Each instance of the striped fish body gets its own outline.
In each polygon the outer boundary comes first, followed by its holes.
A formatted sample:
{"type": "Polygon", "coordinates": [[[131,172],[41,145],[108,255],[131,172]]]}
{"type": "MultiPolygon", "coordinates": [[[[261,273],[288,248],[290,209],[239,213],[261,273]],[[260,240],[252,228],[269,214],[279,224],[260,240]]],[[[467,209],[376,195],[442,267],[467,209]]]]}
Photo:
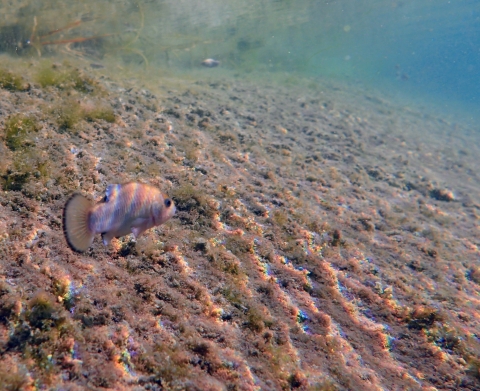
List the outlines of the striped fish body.
{"type": "Polygon", "coordinates": [[[102,202],[94,205],[79,193],[74,194],[67,202],[64,211],[64,231],[67,242],[73,250],[80,252],[86,251],[91,245],[96,234],[102,234],[104,244],[108,245],[113,237],[120,237],[132,233],[136,239],[145,231],[155,226],[162,224],[173,216],[175,212],[175,207],[173,201],[162,194],[159,189],[145,184],[132,182],[124,184],[114,184],[107,187],[105,198],[102,202]]]}

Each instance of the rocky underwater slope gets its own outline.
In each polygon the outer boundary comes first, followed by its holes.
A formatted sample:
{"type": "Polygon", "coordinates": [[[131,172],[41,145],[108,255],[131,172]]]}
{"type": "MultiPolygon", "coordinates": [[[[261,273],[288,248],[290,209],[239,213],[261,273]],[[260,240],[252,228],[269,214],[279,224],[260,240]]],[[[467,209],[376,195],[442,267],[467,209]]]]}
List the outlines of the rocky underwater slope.
{"type": "Polygon", "coordinates": [[[116,76],[97,66],[35,61],[19,64],[4,58],[0,78],[0,390],[58,389],[171,390],[480,390],[480,302],[478,134],[461,125],[392,102],[375,93],[330,82],[287,79],[270,83],[216,75],[209,69],[186,78],[116,76]],[[62,210],[69,195],[77,190],[98,201],[103,198],[107,185],[135,180],[156,185],[176,201],[177,216],[134,241],[128,235],[105,247],[99,237],[85,254],[70,251],[62,233],[62,210]]]}

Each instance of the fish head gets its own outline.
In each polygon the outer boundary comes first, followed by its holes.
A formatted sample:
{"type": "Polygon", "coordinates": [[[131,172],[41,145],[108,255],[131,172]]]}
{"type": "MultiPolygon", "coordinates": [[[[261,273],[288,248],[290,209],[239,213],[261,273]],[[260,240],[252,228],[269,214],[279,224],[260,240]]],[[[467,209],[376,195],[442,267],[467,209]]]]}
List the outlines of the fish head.
{"type": "Polygon", "coordinates": [[[159,196],[156,203],[155,201],[152,212],[154,217],[155,225],[159,225],[164,223],[168,220],[175,214],[176,210],[175,204],[172,199],[165,196],[159,196]]]}

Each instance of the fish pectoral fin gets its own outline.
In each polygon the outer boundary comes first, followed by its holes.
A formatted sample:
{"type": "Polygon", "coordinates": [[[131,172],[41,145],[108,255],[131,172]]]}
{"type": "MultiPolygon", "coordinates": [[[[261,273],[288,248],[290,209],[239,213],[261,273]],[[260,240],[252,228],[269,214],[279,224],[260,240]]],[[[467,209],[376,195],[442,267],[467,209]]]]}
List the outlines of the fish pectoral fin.
{"type": "Polygon", "coordinates": [[[149,228],[139,227],[132,227],[132,233],[136,240],[142,233],[143,233],[149,228]]]}
{"type": "Polygon", "coordinates": [[[135,239],[139,237],[145,230],[140,229],[142,228],[137,227],[133,227],[132,229],[132,233],[135,239]]]}
{"type": "Polygon", "coordinates": [[[111,232],[104,232],[106,233],[102,233],[102,239],[105,246],[109,245],[111,241],[114,237],[114,234],[111,232]]]}
{"type": "Polygon", "coordinates": [[[135,238],[137,238],[150,227],[148,224],[149,219],[143,218],[137,218],[132,224],[132,226],[131,231],[135,238]]]}

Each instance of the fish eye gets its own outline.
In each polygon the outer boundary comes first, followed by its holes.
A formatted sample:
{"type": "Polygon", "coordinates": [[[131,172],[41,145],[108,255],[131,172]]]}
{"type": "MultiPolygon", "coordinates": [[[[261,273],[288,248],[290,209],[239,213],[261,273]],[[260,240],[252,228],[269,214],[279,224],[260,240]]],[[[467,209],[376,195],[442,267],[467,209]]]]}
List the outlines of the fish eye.
{"type": "Polygon", "coordinates": [[[171,200],[167,198],[166,200],[165,198],[164,205],[168,208],[172,205],[172,201],[171,200]]]}

